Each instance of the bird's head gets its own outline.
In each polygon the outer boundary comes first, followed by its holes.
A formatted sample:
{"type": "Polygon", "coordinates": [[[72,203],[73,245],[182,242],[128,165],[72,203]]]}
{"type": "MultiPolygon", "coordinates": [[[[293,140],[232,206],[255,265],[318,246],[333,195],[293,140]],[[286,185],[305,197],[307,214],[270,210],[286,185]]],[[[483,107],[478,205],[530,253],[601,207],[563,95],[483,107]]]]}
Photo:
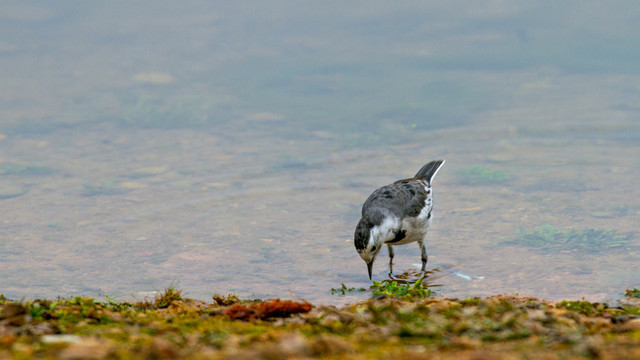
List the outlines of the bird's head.
{"type": "Polygon", "coordinates": [[[393,229],[398,226],[394,221],[380,213],[374,213],[373,215],[365,216],[359,221],[354,234],[354,244],[358,253],[367,265],[368,273],[371,280],[372,277],[372,268],[375,259],[385,242],[393,238],[393,229]]]}
{"type": "Polygon", "coordinates": [[[372,276],[372,267],[375,259],[382,246],[382,243],[377,243],[372,234],[372,229],[374,225],[367,223],[366,219],[362,218],[359,222],[356,228],[354,238],[354,242],[357,252],[367,265],[368,273],[371,280],[372,276]]]}

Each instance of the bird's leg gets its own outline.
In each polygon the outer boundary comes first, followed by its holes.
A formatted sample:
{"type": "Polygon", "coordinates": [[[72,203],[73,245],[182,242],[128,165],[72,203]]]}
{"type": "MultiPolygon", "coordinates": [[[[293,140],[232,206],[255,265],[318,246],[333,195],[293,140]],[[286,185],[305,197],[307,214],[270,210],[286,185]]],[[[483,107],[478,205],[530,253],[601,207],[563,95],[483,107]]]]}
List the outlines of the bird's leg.
{"type": "Polygon", "coordinates": [[[422,268],[422,272],[426,271],[425,270],[428,259],[428,255],[427,255],[425,246],[423,240],[419,240],[418,243],[420,247],[421,252],[422,268]]]}
{"type": "Polygon", "coordinates": [[[389,264],[390,270],[389,274],[393,273],[392,272],[393,262],[394,252],[392,246],[388,244],[388,250],[390,259],[389,264]]]}

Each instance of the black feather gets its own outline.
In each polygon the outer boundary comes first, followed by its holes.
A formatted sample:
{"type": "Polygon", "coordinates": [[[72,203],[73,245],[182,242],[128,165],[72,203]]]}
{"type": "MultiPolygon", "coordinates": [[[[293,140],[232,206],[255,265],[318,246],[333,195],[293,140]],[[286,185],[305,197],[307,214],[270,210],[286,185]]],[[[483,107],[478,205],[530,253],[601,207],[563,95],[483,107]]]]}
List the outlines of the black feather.
{"type": "Polygon", "coordinates": [[[397,231],[396,230],[394,239],[391,240],[386,242],[388,244],[392,244],[400,241],[406,237],[406,231],[404,230],[401,231],[397,231]]]}
{"type": "Polygon", "coordinates": [[[432,179],[438,171],[440,167],[444,164],[445,160],[435,160],[437,161],[432,161],[422,167],[417,173],[413,179],[421,179],[425,180],[430,184],[432,179]]]}
{"type": "Polygon", "coordinates": [[[411,182],[417,180],[425,180],[430,186],[431,181],[445,161],[443,160],[436,160],[430,162],[422,167],[414,177],[395,181],[394,184],[399,184],[411,182]]]}

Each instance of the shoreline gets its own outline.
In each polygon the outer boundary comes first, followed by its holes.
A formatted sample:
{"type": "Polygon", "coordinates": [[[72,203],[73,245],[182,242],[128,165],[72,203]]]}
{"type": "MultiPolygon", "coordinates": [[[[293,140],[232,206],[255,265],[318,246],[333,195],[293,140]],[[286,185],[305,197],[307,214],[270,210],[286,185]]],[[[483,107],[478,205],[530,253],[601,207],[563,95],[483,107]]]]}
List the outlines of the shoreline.
{"type": "Polygon", "coordinates": [[[210,302],[184,298],[179,290],[169,288],[153,299],[136,302],[100,301],[85,297],[64,299],[15,302],[0,298],[0,358],[124,359],[142,358],[228,359],[325,358],[353,359],[389,357],[458,359],[544,357],[549,359],[564,358],[640,358],[640,298],[632,297],[632,304],[612,307],[606,304],[583,301],[546,302],[533,297],[506,295],[466,299],[426,298],[409,301],[391,297],[364,300],[340,307],[320,305],[315,306],[303,300],[241,300],[236,295],[221,296],[216,294],[210,302]]]}

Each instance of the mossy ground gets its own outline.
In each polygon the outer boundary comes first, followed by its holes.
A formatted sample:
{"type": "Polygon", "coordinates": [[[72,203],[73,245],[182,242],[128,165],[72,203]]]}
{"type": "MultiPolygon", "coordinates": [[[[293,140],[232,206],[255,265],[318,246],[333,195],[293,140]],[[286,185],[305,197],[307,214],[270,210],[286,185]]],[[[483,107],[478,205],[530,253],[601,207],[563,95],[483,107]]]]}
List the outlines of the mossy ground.
{"type": "Polygon", "coordinates": [[[100,302],[90,298],[78,297],[72,299],[42,300],[15,302],[0,298],[0,358],[83,359],[148,359],[171,358],[204,359],[272,359],[313,357],[339,359],[394,358],[424,359],[531,358],[559,359],[564,358],[640,358],[640,307],[611,308],[606,305],[582,301],[547,303],[534,298],[499,296],[483,299],[424,299],[407,301],[391,298],[365,301],[339,308],[332,306],[313,306],[303,301],[242,301],[236,297],[215,295],[211,303],[184,298],[178,290],[169,289],[152,300],[134,303],[112,301],[100,302]],[[244,320],[234,320],[231,315],[244,308],[266,308],[271,304],[286,305],[300,312],[289,316],[286,312],[273,312],[263,317],[248,317],[244,320]]]}

